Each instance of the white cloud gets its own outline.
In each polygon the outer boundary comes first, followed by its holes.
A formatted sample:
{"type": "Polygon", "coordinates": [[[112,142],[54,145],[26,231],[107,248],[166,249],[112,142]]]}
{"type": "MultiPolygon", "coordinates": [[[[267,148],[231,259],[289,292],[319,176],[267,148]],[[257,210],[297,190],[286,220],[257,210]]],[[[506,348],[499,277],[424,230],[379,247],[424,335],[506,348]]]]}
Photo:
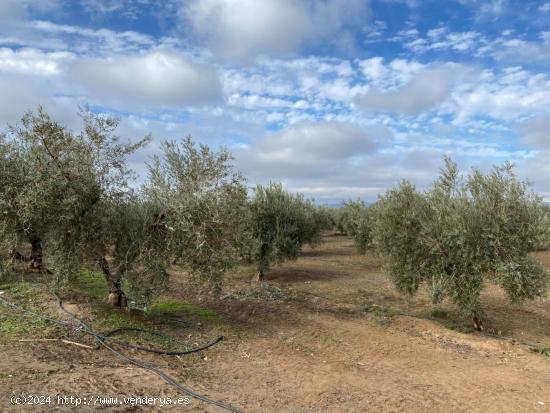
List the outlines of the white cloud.
{"type": "Polygon", "coordinates": [[[235,150],[237,165],[250,179],[251,184],[266,183],[274,179],[281,181],[291,190],[304,192],[308,196],[323,200],[333,200],[350,196],[364,195],[372,199],[382,188],[373,188],[387,178],[387,172],[391,167],[385,162],[380,163],[380,169],[370,169],[370,162],[378,164],[380,159],[387,159],[384,155],[378,156],[378,149],[394,136],[387,128],[377,125],[362,127],[347,123],[331,122],[308,123],[292,126],[277,133],[268,135],[241,149],[235,150]],[[351,191],[343,195],[343,190],[347,186],[351,191]],[[377,176],[377,179],[368,179],[367,176],[377,176]]]}
{"type": "Polygon", "coordinates": [[[12,73],[5,73],[0,76],[0,89],[1,93],[0,106],[0,129],[9,124],[13,125],[20,120],[25,111],[36,110],[40,104],[57,120],[70,127],[77,125],[77,118],[78,105],[85,103],[69,97],[55,95],[58,90],[58,85],[49,78],[40,78],[33,75],[18,74],[12,73]]]}
{"type": "Polygon", "coordinates": [[[533,117],[526,121],[518,125],[517,129],[523,136],[523,143],[530,146],[538,148],[550,148],[550,118],[547,114],[533,117]]]}
{"type": "Polygon", "coordinates": [[[522,64],[527,61],[534,62],[540,62],[547,65],[550,60],[550,41],[545,35],[543,31],[541,35],[542,42],[527,41],[519,38],[499,38],[489,44],[482,50],[492,55],[495,59],[510,62],[514,62],[522,64]]]}
{"type": "Polygon", "coordinates": [[[126,107],[171,106],[201,105],[220,102],[222,98],[220,81],[215,70],[208,66],[196,63],[187,57],[168,52],[154,51],[143,54],[127,56],[120,56],[104,59],[83,59],[75,62],[71,70],[72,77],[86,87],[91,96],[97,96],[117,104],[123,103],[126,107]]]}
{"type": "Polygon", "coordinates": [[[387,72],[387,70],[384,65],[384,61],[383,57],[375,57],[363,60],[358,63],[365,77],[371,80],[375,81],[385,76],[387,72]]]}
{"type": "Polygon", "coordinates": [[[266,180],[277,170],[282,179],[291,178],[300,180],[307,177],[324,177],[332,175],[337,170],[356,159],[373,154],[378,147],[379,142],[391,136],[391,131],[381,127],[373,127],[368,131],[355,125],[332,122],[313,123],[309,122],[290,127],[278,133],[267,136],[249,146],[244,150],[237,152],[237,158],[247,171],[251,172],[254,177],[266,180]]]}
{"type": "Polygon", "coordinates": [[[448,32],[447,28],[441,26],[440,28],[432,29],[427,32],[427,37],[425,38],[415,35],[409,36],[404,42],[404,46],[416,53],[424,53],[428,51],[443,50],[453,50],[459,52],[465,52],[474,48],[483,38],[480,33],[472,31],[464,32],[448,32]]]}
{"type": "Polygon", "coordinates": [[[413,115],[428,111],[440,104],[450,97],[452,91],[459,83],[472,77],[474,73],[472,69],[462,65],[450,63],[427,69],[419,73],[408,82],[392,90],[380,90],[372,91],[356,99],[356,104],[361,108],[370,111],[378,111],[398,113],[408,115],[413,115]]]}
{"type": "Polygon", "coordinates": [[[480,115],[488,116],[501,121],[517,121],[523,118],[547,111],[550,106],[550,77],[543,74],[533,74],[519,67],[510,67],[498,72],[484,71],[479,81],[467,89],[455,94],[453,98],[455,121],[458,124],[464,120],[480,115]]]}
{"type": "Polygon", "coordinates": [[[65,52],[46,52],[36,49],[26,48],[17,50],[13,50],[9,48],[0,48],[0,72],[27,74],[32,74],[38,76],[50,76],[60,74],[62,68],[66,63],[74,58],[73,54],[65,52]]]}
{"type": "Polygon", "coordinates": [[[457,2],[469,8],[476,8],[475,13],[476,18],[481,20],[485,19],[496,20],[502,16],[509,9],[508,4],[508,0],[486,0],[482,2],[475,0],[457,0],[457,2]]]}
{"type": "Polygon", "coordinates": [[[133,50],[140,50],[144,48],[153,46],[156,42],[148,35],[131,31],[122,31],[118,32],[107,29],[91,29],[77,26],[57,24],[49,21],[36,20],[28,23],[29,29],[33,31],[32,39],[38,31],[41,35],[52,36],[71,36],[64,46],[87,53],[98,53],[99,50],[103,50],[113,53],[122,51],[127,53],[133,50]],[[94,50],[90,50],[90,43],[93,43],[94,50]]]}
{"type": "Polygon", "coordinates": [[[347,25],[364,24],[368,11],[368,2],[361,0],[334,0],[312,1],[274,0],[244,0],[240,1],[228,0],[191,0],[185,4],[181,12],[185,24],[190,26],[192,33],[218,55],[229,60],[254,58],[259,55],[290,55],[309,44],[327,41],[339,41],[347,25]]]}
{"type": "Polygon", "coordinates": [[[37,11],[42,12],[55,10],[59,8],[60,4],[60,0],[43,0],[39,1],[31,0],[2,0],[0,3],[0,23],[4,26],[12,26],[16,25],[25,19],[31,11],[37,11]]]}
{"type": "Polygon", "coordinates": [[[271,136],[263,140],[254,147],[255,155],[259,161],[300,165],[328,161],[342,160],[372,152],[376,146],[376,136],[372,136],[356,126],[329,122],[327,123],[298,125],[271,136]]]}
{"type": "Polygon", "coordinates": [[[540,11],[545,12],[550,12],[550,2],[548,2],[543,4],[539,7],[539,9],[540,11]]]}

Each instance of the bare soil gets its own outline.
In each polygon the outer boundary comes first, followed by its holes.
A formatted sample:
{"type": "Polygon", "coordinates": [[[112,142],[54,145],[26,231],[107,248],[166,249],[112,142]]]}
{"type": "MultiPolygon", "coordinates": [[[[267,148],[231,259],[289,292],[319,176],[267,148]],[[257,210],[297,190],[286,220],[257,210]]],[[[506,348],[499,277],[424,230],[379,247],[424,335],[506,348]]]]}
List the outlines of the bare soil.
{"type": "MultiPolygon", "coordinates": [[[[426,293],[422,290],[414,300],[398,294],[384,275],[379,262],[371,255],[359,256],[348,238],[332,235],[326,237],[324,244],[314,249],[307,249],[297,261],[281,265],[266,274],[266,282],[272,288],[276,287],[287,297],[239,298],[237,292],[249,289],[253,268],[243,267],[228,277],[226,296],[218,301],[189,290],[183,275],[175,271],[169,294],[176,299],[184,299],[217,312],[220,319],[198,323],[161,325],[163,330],[179,337],[226,335],[224,342],[198,355],[177,357],[128,352],[159,367],[197,392],[232,404],[246,412],[525,412],[550,411],[550,358],[532,351],[531,346],[550,347],[550,300],[544,299],[518,306],[509,305],[499,288],[489,285],[483,295],[486,328],[494,337],[472,332],[468,320],[461,320],[450,303],[443,303],[435,313],[426,293]]],[[[0,412],[96,411],[119,412],[171,411],[216,412],[223,410],[192,399],[188,406],[78,406],[43,405],[39,406],[15,406],[10,403],[11,394],[94,396],[118,396],[183,397],[152,373],[128,365],[104,350],[91,350],[56,342],[12,342],[0,347],[0,412]]],[[[86,307],[75,301],[69,309],[85,316],[86,307]]],[[[550,252],[534,254],[550,269],[550,252]]]]}

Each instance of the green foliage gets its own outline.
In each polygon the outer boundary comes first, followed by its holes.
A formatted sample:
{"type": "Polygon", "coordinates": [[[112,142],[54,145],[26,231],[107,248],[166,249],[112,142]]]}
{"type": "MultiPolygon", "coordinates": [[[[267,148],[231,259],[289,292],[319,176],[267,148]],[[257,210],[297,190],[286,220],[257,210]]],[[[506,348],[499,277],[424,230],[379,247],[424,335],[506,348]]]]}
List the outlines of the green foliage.
{"type": "Polygon", "coordinates": [[[550,357],[550,347],[542,346],[541,347],[537,347],[532,349],[533,352],[535,352],[544,356],[550,357]]]}
{"type": "MultiPolygon", "coordinates": [[[[44,338],[59,335],[63,329],[58,326],[52,324],[45,320],[27,316],[0,305],[0,344],[7,342],[14,339],[27,337],[40,338],[44,338]]],[[[40,287],[35,284],[24,282],[17,282],[19,283],[4,284],[0,286],[3,293],[2,297],[11,301],[15,301],[20,305],[29,310],[34,312],[43,313],[46,309],[42,302],[42,296],[40,287]]]]}
{"type": "Polygon", "coordinates": [[[215,321],[219,320],[219,316],[213,309],[199,307],[189,302],[180,300],[168,299],[158,300],[153,304],[151,306],[149,313],[148,312],[149,317],[157,317],[161,318],[166,317],[173,317],[184,316],[185,320],[189,318],[206,321],[215,321]]]}
{"type": "Polygon", "coordinates": [[[75,284],[75,279],[86,276],[89,270],[101,270],[106,278],[110,304],[125,305],[122,284],[130,290],[130,298],[139,306],[145,305],[166,286],[168,265],[175,259],[197,280],[207,281],[219,289],[223,274],[235,261],[237,235],[246,199],[246,192],[242,177],[233,171],[230,154],[225,151],[213,152],[206,146],[196,147],[189,137],[180,144],[169,142],[163,144],[163,156],[152,159],[148,181],[141,192],[132,191],[128,183],[133,174],[126,166],[126,158],[148,142],[148,136],[135,144],[121,144],[115,134],[118,120],[82,111],[83,131],[77,134],[60,125],[39,108],[38,113],[26,113],[19,126],[8,129],[0,138],[0,269],[2,277],[10,271],[14,257],[30,244],[37,263],[53,273],[59,287],[75,284]]]}
{"type": "Polygon", "coordinates": [[[338,224],[340,231],[352,237],[359,253],[365,253],[371,242],[371,218],[369,213],[369,209],[362,200],[357,200],[355,201],[346,201],[340,209],[338,224]]]}
{"type": "Polygon", "coordinates": [[[544,204],[542,205],[537,205],[533,208],[533,212],[538,220],[538,224],[539,232],[538,232],[534,242],[534,249],[538,251],[542,250],[546,250],[550,249],[550,206],[544,204]]]}
{"type": "Polygon", "coordinates": [[[247,239],[248,255],[257,266],[259,273],[262,274],[270,269],[271,265],[287,260],[296,259],[304,244],[314,244],[320,241],[320,235],[324,222],[315,206],[309,201],[304,200],[303,195],[293,195],[284,190],[281,184],[272,183],[266,186],[258,185],[254,190],[254,195],[250,202],[242,230],[244,234],[241,239],[247,239]]]}
{"type": "MultiPolygon", "coordinates": [[[[236,263],[238,256],[236,245],[239,234],[239,229],[246,202],[246,190],[243,177],[234,171],[231,162],[231,155],[225,150],[214,152],[204,145],[197,146],[187,137],[181,144],[166,141],[163,145],[164,157],[155,157],[149,168],[149,180],[143,189],[145,201],[157,209],[158,224],[169,238],[169,252],[191,275],[196,282],[208,282],[216,292],[220,290],[224,273],[236,263]]],[[[158,270],[165,270],[159,266],[158,270]]]]}
{"type": "Polygon", "coordinates": [[[270,301],[295,301],[299,299],[292,291],[288,291],[273,285],[266,283],[262,283],[258,285],[250,288],[237,291],[224,297],[241,301],[255,300],[270,301]]]}
{"type": "Polygon", "coordinates": [[[454,301],[463,315],[478,317],[481,313],[479,297],[486,279],[490,278],[503,287],[512,302],[519,302],[544,294],[548,281],[548,275],[539,264],[527,255],[535,246],[540,229],[537,211],[542,202],[529,188],[528,184],[517,180],[509,164],[494,168],[489,174],[483,174],[475,168],[467,178],[461,177],[455,164],[446,158],[446,164],[439,178],[426,193],[419,193],[409,182],[402,182],[397,188],[389,190],[373,207],[373,242],[377,251],[383,259],[386,271],[400,291],[413,295],[422,283],[427,283],[430,288],[433,302],[438,303],[447,297],[454,301]]]}
{"type": "Polygon", "coordinates": [[[23,117],[19,126],[11,127],[0,137],[0,228],[3,249],[11,254],[19,251],[23,243],[28,242],[34,247],[31,256],[40,264],[43,258],[47,268],[55,274],[58,283],[65,284],[77,273],[84,262],[95,262],[104,255],[104,251],[110,239],[110,218],[111,206],[120,203],[129,193],[127,182],[132,175],[125,165],[125,158],[145,144],[148,137],[134,144],[121,144],[114,132],[118,124],[118,120],[82,111],[83,131],[77,135],[50,118],[40,107],[36,113],[28,112],[23,117]]]}

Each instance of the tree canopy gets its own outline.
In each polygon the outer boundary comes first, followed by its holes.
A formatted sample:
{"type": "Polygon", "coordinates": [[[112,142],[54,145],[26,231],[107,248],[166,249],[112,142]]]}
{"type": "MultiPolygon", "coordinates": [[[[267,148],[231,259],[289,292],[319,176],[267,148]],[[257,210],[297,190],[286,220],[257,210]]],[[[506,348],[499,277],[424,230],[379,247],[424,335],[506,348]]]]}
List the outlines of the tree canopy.
{"type": "Polygon", "coordinates": [[[413,295],[422,283],[426,283],[430,288],[433,301],[437,303],[447,297],[454,301],[463,314],[474,318],[477,329],[481,327],[481,314],[480,293],[488,279],[503,287],[511,302],[517,302],[543,295],[548,282],[548,276],[539,263],[527,254],[534,249],[541,230],[538,216],[542,201],[531,190],[528,184],[517,179],[510,164],[495,167],[486,175],[476,168],[466,177],[461,176],[455,163],[447,159],[439,177],[427,192],[421,194],[409,183],[405,181],[382,196],[373,208],[373,242],[377,251],[383,259],[386,270],[399,290],[413,295]]]}
{"type": "Polygon", "coordinates": [[[258,185],[255,189],[250,203],[243,230],[248,241],[249,255],[251,259],[257,266],[257,279],[261,280],[265,272],[269,270],[272,265],[287,260],[296,259],[304,244],[313,244],[319,241],[320,231],[326,223],[325,215],[317,210],[311,202],[304,199],[302,195],[294,195],[284,190],[281,184],[272,183],[266,186],[258,185]]]}

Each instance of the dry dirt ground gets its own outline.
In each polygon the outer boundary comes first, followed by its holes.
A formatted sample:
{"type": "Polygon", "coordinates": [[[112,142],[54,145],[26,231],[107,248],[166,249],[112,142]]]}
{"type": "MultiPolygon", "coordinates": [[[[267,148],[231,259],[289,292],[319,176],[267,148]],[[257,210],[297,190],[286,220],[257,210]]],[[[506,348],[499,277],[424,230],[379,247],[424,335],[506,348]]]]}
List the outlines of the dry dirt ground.
{"type": "MultiPolygon", "coordinates": [[[[434,311],[424,291],[414,300],[398,295],[384,276],[378,262],[371,255],[359,256],[348,239],[331,234],[320,247],[306,250],[299,260],[275,268],[266,276],[268,287],[250,291],[252,268],[244,267],[228,276],[226,295],[220,300],[214,300],[188,288],[182,275],[175,272],[170,289],[171,298],[189,301],[216,312],[216,319],[159,325],[161,329],[179,337],[209,337],[224,333],[225,341],[199,355],[176,357],[128,352],[159,367],[197,392],[230,403],[246,412],[538,412],[550,411],[550,358],[534,352],[529,346],[550,347],[550,299],[512,307],[497,288],[489,286],[483,296],[486,331],[501,337],[495,338],[470,331],[468,322],[457,318],[452,305],[445,303],[434,311]]],[[[130,366],[104,350],[91,350],[56,342],[23,342],[12,340],[0,346],[0,412],[100,411],[117,412],[167,411],[218,412],[224,411],[193,399],[185,406],[104,406],[100,407],[47,405],[19,406],[10,404],[10,397],[15,394],[121,397],[127,396],[179,397],[177,392],[152,373],[130,366]]],[[[73,302],[70,308],[93,321],[84,304],[73,302]]],[[[550,252],[535,254],[550,270],[550,252]]],[[[52,305],[51,313],[60,316],[52,305]]]]}

